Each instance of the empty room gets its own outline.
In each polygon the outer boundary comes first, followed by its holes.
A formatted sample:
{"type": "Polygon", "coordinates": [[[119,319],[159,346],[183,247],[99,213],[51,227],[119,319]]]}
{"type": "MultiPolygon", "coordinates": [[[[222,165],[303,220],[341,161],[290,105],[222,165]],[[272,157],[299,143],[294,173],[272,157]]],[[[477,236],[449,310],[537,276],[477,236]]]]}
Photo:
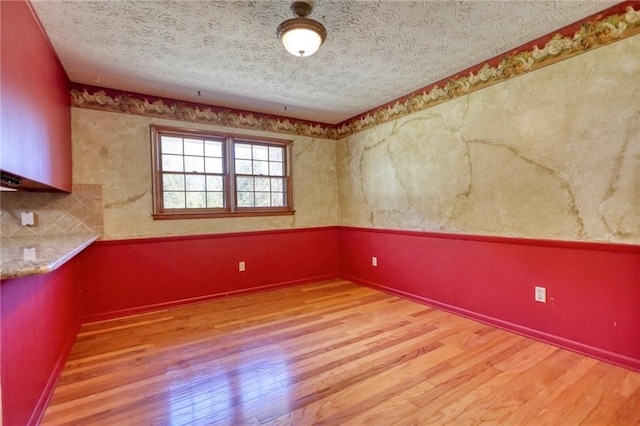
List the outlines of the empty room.
{"type": "Polygon", "coordinates": [[[640,2],[596,0],[557,1],[205,0],[1,1],[0,290],[0,425],[459,425],[480,424],[543,425],[635,425],[640,423],[640,2]]]}

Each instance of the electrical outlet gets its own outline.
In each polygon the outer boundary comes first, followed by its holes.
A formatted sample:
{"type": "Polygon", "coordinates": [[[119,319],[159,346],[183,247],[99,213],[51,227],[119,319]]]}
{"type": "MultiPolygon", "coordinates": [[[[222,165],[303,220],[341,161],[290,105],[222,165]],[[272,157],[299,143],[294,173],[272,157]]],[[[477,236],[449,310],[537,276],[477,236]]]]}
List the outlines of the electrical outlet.
{"type": "Polygon", "coordinates": [[[240,261],[238,266],[238,270],[241,272],[244,272],[246,269],[245,261],[240,261]]]}
{"type": "Polygon", "coordinates": [[[26,247],[24,248],[23,249],[23,257],[24,261],[36,261],[36,248],[34,247],[26,247]]]}
{"type": "Polygon", "coordinates": [[[33,226],[35,223],[34,217],[34,213],[32,212],[24,211],[26,212],[21,212],[21,224],[24,226],[33,226]]]}
{"type": "Polygon", "coordinates": [[[544,287],[535,286],[535,301],[543,303],[546,303],[546,288],[544,287]]]}
{"type": "Polygon", "coordinates": [[[373,267],[377,267],[377,257],[373,256],[371,259],[371,263],[373,267]]]}

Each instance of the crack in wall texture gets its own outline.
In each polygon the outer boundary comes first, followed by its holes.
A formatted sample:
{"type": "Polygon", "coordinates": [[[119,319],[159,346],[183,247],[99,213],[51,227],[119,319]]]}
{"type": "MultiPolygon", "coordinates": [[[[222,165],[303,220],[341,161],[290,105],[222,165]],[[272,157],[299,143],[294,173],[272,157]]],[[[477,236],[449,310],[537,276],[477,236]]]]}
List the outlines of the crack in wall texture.
{"type": "Polygon", "coordinates": [[[345,138],[338,143],[338,221],[339,225],[531,238],[640,244],[640,36],[634,36],[593,51],[345,138]]]}

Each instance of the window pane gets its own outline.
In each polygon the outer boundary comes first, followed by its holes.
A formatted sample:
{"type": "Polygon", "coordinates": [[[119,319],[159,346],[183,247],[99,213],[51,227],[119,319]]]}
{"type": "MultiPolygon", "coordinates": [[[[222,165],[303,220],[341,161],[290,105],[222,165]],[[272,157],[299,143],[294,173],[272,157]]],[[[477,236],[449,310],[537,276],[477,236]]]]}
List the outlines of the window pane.
{"type": "Polygon", "coordinates": [[[225,207],[224,204],[224,197],[222,192],[207,192],[207,207],[210,208],[221,208],[225,207]]]}
{"type": "Polygon", "coordinates": [[[165,209],[185,208],[185,192],[168,192],[164,191],[163,194],[163,204],[165,209]]]}
{"type": "Polygon", "coordinates": [[[205,191],[205,175],[185,175],[186,181],[186,191],[205,191]]]}
{"type": "Polygon", "coordinates": [[[270,179],[268,178],[256,178],[255,181],[255,191],[270,191],[270,179]]]}
{"type": "Polygon", "coordinates": [[[162,171],[183,171],[183,157],[175,155],[162,155],[162,171]]]}
{"type": "Polygon", "coordinates": [[[269,165],[269,174],[273,176],[282,176],[284,175],[283,170],[283,163],[277,162],[270,162],[269,165]]]}
{"type": "Polygon", "coordinates": [[[283,160],[283,156],[284,148],[276,147],[269,147],[269,160],[274,161],[278,161],[282,162],[283,160]]]}
{"type": "Polygon", "coordinates": [[[211,141],[207,140],[203,143],[205,143],[205,156],[212,157],[222,157],[222,142],[216,141],[211,141]]]}
{"type": "Polygon", "coordinates": [[[266,192],[256,192],[255,195],[255,206],[258,207],[270,207],[270,202],[271,200],[270,193],[266,192]]]}
{"type": "Polygon", "coordinates": [[[205,157],[205,168],[207,173],[215,173],[222,174],[223,172],[223,163],[221,158],[213,158],[205,157]]]}
{"type": "Polygon", "coordinates": [[[165,190],[184,191],[185,187],[184,175],[180,174],[163,174],[163,189],[165,190]]]}
{"type": "Polygon", "coordinates": [[[237,191],[253,191],[254,189],[254,182],[252,177],[238,177],[236,181],[237,189],[237,191]]]}
{"type": "Polygon", "coordinates": [[[271,181],[271,190],[275,192],[280,192],[284,191],[284,179],[280,178],[272,178],[271,181]]]}
{"type": "Polygon", "coordinates": [[[206,192],[186,192],[186,202],[187,208],[206,208],[206,192]]]}
{"type": "Polygon", "coordinates": [[[250,159],[252,158],[252,154],[251,145],[245,144],[234,144],[234,150],[235,158],[242,159],[250,159]]]}
{"type": "Polygon", "coordinates": [[[252,174],[252,162],[249,160],[236,160],[235,167],[236,168],[235,172],[238,174],[252,174]]]}
{"type": "Polygon", "coordinates": [[[204,165],[204,157],[194,157],[184,156],[185,168],[185,172],[205,172],[204,165]]]}
{"type": "Polygon", "coordinates": [[[207,191],[223,191],[223,177],[221,176],[207,176],[206,179],[206,187],[207,191]]]}
{"type": "Polygon", "coordinates": [[[259,145],[253,145],[253,159],[258,160],[268,160],[269,155],[268,151],[268,147],[259,145]]]}
{"type": "Polygon", "coordinates": [[[188,139],[184,138],[184,151],[185,149],[184,155],[204,156],[203,140],[199,139],[188,139]]]}
{"type": "Polygon", "coordinates": [[[268,164],[270,164],[266,161],[253,161],[253,174],[256,175],[268,175],[268,170],[269,172],[268,164]]]}
{"type": "Polygon", "coordinates": [[[238,207],[254,207],[254,193],[252,192],[237,192],[238,207]]]}
{"type": "Polygon", "coordinates": [[[163,154],[183,154],[182,138],[171,137],[167,136],[161,136],[161,150],[163,154]]]}
{"type": "Polygon", "coordinates": [[[284,202],[284,194],[280,193],[272,193],[271,196],[271,205],[275,207],[282,207],[285,205],[284,202]]]}

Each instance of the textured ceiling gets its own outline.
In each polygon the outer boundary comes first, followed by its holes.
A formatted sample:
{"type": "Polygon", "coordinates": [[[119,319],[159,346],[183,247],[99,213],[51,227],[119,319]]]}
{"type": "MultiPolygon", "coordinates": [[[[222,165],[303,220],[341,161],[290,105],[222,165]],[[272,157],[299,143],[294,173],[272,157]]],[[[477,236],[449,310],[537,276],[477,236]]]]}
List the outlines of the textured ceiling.
{"type": "Polygon", "coordinates": [[[289,0],[241,1],[53,1],[31,0],[32,4],[65,68],[71,81],[127,91],[335,124],[454,74],[609,7],[617,1],[409,1],[355,1],[317,0],[311,17],[324,24],[328,32],[328,39],[316,54],[307,58],[294,57],[285,51],[275,34],[277,24],[292,17],[289,0]]]}

